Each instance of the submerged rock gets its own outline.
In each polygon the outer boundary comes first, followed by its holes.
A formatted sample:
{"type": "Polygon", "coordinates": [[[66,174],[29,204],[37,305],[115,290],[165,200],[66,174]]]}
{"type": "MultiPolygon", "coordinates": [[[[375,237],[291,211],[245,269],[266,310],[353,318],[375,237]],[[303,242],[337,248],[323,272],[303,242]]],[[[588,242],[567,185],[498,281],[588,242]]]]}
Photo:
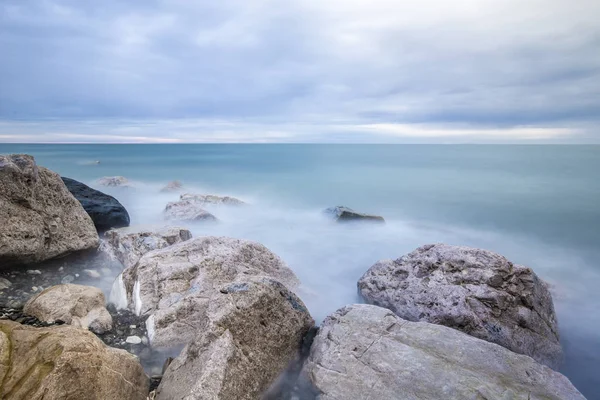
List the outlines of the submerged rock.
{"type": "Polygon", "coordinates": [[[153,250],[164,248],[177,243],[191,239],[192,235],[188,229],[179,227],[170,227],[135,226],[126,228],[113,229],[105,233],[104,237],[106,240],[103,245],[109,247],[111,252],[126,268],[134,265],[145,254],[153,250]]]}
{"type": "Polygon", "coordinates": [[[247,205],[243,201],[233,197],[225,196],[208,195],[194,194],[187,193],[180,196],[180,200],[185,201],[189,201],[201,205],[223,205],[236,206],[247,205]]]}
{"type": "Polygon", "coordinates": [[[0,266],[7,267],[12,265],[36,263],[78,251],[96,248],[99,243],[98,235],[91,219],[77,200],[70,193],[58,174],[36,164],[34,158],[28,155],[0,156],[0,266]]]}
{"type": "Polygon", "coordinates": [[[0,321],[0,398],[16,400],[37,400],[50,399],[73,400],[95,400],[114,399],[145,400],[148,393],[149,381],[136,357],[123,350],[114,349],[106,346],[90,332],[68,326],[56,326],[45,328],[37,328],[23,325],[10,321],[0,321]]]}
{"type": "Polygon", "coordinates": [[[45,289],[33,297],[25,304],[24,313],[35,317],[44,322],[51,323],[62,321],[75,327],[91,330],[96,333],[101,334],[112,329],[112,318],[105,307],[105,297],[102,291],[95,287],[71,284],[62,284],[45,289]]]}
{"type": "Polygon", "coordinates": [[[113,197],[103,193],[73,179],[61,177],[68,189],[81,204],[85,210],[91,217],[97,230],[102,232],[112,228],[117,228],[129,226],[130,222],[129,214],[122,204],[113,197]]]}
{"type": "Polygon", "coordinates": [[[291,290],[297,289],[299,282],[295,275],[280,258],[261,244],[244,240],[221,237],[200,237],[145,254],[135,265],[124,270],[115,283],[111,295],[111,299],[122,299],[115,302],[121,307],[127,307],[138,314],[149,317],[146,322],[149,339],[154,347],[167,347],[190,342],[204,325],[209,304],[214,296],[219,294],[220,286],[231,284],[228,290],[245,290],[244,282],[252,276],[265,277],[277,280],[291,290]]]}
{"type": "Polygon", "coordinates": [[[199,204],[189,200],[180,200],[180,201],[168,203],[164,211],[164,215],[167,220],[178,221],[213,221],[211,222],[217,221],[217,218],[212,214],[200,207],[199,204]]]}
{"type": "Polygon", "coordinates": [[[528,355],[541,363],[557,369],[562,360],[562,350],[559,340],[557,321],[551,296],[546,284],[529,268],[513,264],[504,257],[489,251],[466,247],[437,244],[424,246],[396,260],[382,260],[370,268],[358,282],[358,291],[367,302],[388,308],[404,319],[412,321],[425,321],[454,328],[481,339],[498,344],[517,353],[528,355]]]}
{"type": "Polygon", "coordinates": [[[130,183],[128,179],[122,176],[116,176],[112,177],[103,177],[97,180],[97,184],[102,186],[113,187],[129,187],[130,183]]]}
{"type": "Polygon", "coordinates": [[[161,189],[161,192],[167,193],[172,192],[179,192],[183,189],[183,185],[181,182],[177,181],[170,181],[166,186],[161,189]]]}
{"type": "Polygon", "coordinates": [[[387,309],[369,305],[352,305],[343,308],[326,318],[312,346],[310,354],[303,368],[304,389],[318,399],[401,399],[408,400],[433,399],[455,400],[474,399],[575,400],[585,400],[566,377],[536,362],[532,358],[514,353],[502,347],[443,326],[422,322],[410,322],[400,318],[387,309]]]}
{"type": "Polygon", "coordinates": [[[267,277],[249,277],[244,281],[222,285],[206,305],[205,317],[195,323],[199,324],[193,340],[167,368],[157,392],[157,399],[258,399],[276,378],[291,364],[298,361],[303,338],[314,323],[301,300],[280,283],[267,277]]]}
{"type": "Polygon", "coordinates": [[[371,222],[384,223],[385,221],[383,217],[379,216],[366,214],[355,211],[347,207],[341,206],[335,206],[337,207],[332,207],[325,210],[324,213],[331,216],[338,222],[347,222],[358,221],[371,222]]]}

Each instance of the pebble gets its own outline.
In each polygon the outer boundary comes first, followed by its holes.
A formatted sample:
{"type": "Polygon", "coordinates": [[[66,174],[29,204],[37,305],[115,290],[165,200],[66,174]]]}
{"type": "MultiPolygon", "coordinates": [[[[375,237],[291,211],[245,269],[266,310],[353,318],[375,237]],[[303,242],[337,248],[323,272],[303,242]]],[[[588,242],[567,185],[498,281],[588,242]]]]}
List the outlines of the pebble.
{"type": "Polygon", "coordinates": [[[39,288],[34,286],[30,289],[32,289],[32,292],[36,292],[38,289],[39,288]]]}
{"type": "Polygon", "coordinates": [[[66,276],[62,278],[61,283],[63,284],[67,284],[72,283],[75,279],[76,278],[72,275],[66,275],[66,276]]]}
{"type": "Polygon", "coordinates": [[[80,276],[77,272],[75,275],[76,279],[77,278],[80,276]]]}
{"type": "Polygon", "coordinates": [[[41,275],[41,271],[39,270],[27,270],[27,274],[32,275],[41,275]]]}
{"type": "Polygon", "coordinates": [[[130,327],[129,325],[130,329],[136,329],[137,326],[135,325],[130,325],[130,327]]]}
{"type": "Polygon", "coordinates": [[[142,343],[142,339],[140,337],[136,336],[129,336],[128,338],[127,336],[126,342],[132,344],[138,344],[142,343]]]}
{"type": "Polygon", "coordinates": [[[0,290],[6,289],[12,286],[12,284],[9,280],[0,277],[0,290]]]}
{"type": "Polygon", "coordinates": [[[141,340],[144,345],[148,345],[149,341],[147,337],[145,336],[144,335],[141,339],[141,340]]]}
{"type": "Polygon", "coordinates": [[[62,265],[61,267],[59,267],[58,271],[61,272],[65,269],[64,268],[62,265]]]}
{"type": "Polygon", "coordinates": [[[100,278],[101,276],[101,275],[98,271],[89,269],[85,269],[84,271],[83,269],[83,273],[85,273],[88,277],[93,278],[100,278]]]}

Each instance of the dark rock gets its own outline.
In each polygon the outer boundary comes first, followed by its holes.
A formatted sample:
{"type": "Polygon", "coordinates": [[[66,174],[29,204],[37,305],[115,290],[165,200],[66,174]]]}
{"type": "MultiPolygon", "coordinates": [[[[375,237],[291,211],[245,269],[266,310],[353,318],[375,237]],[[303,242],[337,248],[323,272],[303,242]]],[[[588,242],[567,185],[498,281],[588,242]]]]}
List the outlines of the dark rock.
{"type": "Polygon", "coordinates": [[[324,211],[327,214],[331,216],[338,222],[347,222],[360,221],[371,222],[384,223],[385,221],[383,217],[379,216],[361,213],[344,206],[338,206],[329,208],[324,211]]]}
{"type": "Polygon", "coordinates": [[[69,178],[61,177],[68,189],[81,204],[85,210],[91,217],[97,230],[102,232],[113,228],[117,228],[129,226],[130,222],[129,214],[122,204],[113,197],[91,188],[85,184],[69,178]]]}

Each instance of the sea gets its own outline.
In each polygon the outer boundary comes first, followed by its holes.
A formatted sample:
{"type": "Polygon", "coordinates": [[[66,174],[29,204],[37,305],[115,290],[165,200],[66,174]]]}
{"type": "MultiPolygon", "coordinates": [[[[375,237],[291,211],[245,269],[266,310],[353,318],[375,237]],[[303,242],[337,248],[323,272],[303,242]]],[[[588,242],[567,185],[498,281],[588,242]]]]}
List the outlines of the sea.
{"type": "Polygon", "coordinates": [[[566,361],[561,370],[588,399],[600,399],[600,146],[584,145],[387,145],[259,144],[0,144],[0,154],[25,153],[35,156],[38,163],[64,176],[76,179],[116,197],[129,210],[132,225],[164,224],[162,212],[167,202],[177,200],[179,194],[159,192],[169,181],[180,180],[188,192],[234,196],[250,203],[252,207],[210,210],[218,217],[220,223],[189,225],[194,235],[220,235],[259,241],[280,256],[296,272],[307,291],[303,299],[317,322],[344,305],[361,301],[357,295],[356,282],[377,260],[397,258],[424,244],[439,242],[483,248],[502,254],[515,263],[530,267],[551,285],[566,361]],[[387,224],[334,224],[322,214],[324,208],[343,205],[359,211],[384,216],[387,224]],[[96,180],[105,176],[123,176],[131,180],[131,188],[98,187],[96,180]]]}

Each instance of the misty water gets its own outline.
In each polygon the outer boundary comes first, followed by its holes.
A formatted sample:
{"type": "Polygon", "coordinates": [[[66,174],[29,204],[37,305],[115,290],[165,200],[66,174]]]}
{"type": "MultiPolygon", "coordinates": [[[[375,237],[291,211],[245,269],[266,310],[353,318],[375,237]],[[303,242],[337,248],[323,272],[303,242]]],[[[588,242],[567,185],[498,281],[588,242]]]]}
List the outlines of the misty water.
{"type": "MultiPolygon", "coordinates": [[[[304,284],[304,301],[317,321],[344,305],[360,301],[356,293],[356,282],[365,271],[379,259],[396,258],[424,244],[439,242],[485,248],[502,254],[515,263],[529,266],[551,285],[566,357],[562,371],[588,399],[600,399],[597,386],[600,382],[600,290],[600,179],[600,146],[344,145],[0,145],[0,153],[28,153],[34,155],[38,163],[66,176],[79,180],[114,196],[129,210],[132,224],[165,224],[161,213],[167,202],[177,200],[178,194],[160,193],[160,189],[170,180],[180,180],[188,192],[236,196],[252,205],[244,208],[206,208],[219,218],[220,223],[187,225],[195,235],[221,235],[254,240],[264,244],[287,262],[304,284]],[[322,215],[322,209],[337,205],[345,205],[360,211],[383,215],[388,222],[384,225],[336,225],[322,215]],[[123,175],[133,182],[130,188],[100,188],[93,182],[101,176],[123,175]]],[[[108,292],[110,280],[95,282],[108,292]]]]}

